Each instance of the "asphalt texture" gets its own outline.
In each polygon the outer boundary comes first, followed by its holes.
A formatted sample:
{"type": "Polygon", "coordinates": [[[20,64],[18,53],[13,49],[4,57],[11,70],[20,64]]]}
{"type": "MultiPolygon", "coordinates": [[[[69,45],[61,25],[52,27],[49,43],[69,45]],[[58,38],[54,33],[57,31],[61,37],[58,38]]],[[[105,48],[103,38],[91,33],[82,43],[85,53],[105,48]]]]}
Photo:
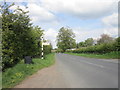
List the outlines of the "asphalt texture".
{"type": "Polygon", "coordinates": [[[102,59],[85,58],[85,57],[76,56],[65,54],[64,54],[58,53],[60,54],[56,54],[56,59],[58,63],[59,66],[58,67],[62,74],[64,78],[64,79],[70,88],[118,88],[118,60],[102,59]]]}
{"type": "Polygon", "coordinates": [[[59,53],[55,55],[56,61],[56,63],[50,67],[40,70],[35,74],[25,79],[25,80],[15,87],[16,88],[118,88],[118,60],[103,59],[99,59],[87,58],[79,56],[70,55],[66,54],[59,53]]]}

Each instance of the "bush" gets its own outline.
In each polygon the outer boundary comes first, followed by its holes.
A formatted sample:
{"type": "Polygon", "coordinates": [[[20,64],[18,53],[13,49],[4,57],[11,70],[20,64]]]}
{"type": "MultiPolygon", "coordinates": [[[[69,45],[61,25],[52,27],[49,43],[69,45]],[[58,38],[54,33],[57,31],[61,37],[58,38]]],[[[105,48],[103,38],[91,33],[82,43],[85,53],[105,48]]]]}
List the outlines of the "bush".
{"type": "Polygon", "coordinates": [[[78,49],[74,50],[69,50],[66,52],[80,53],[100,53],[98,54],[108,53],[114,51],[118,51],[118,48],[119,46],[116,40],[115,42],[107,43],[102,44],[93,46],[86,47],[82,47],[78,49]]]}
{"type": "Polygon", "coordinates": [[[45,55],[51,53],[52,47],[51,45],[44,45],[43,49],[45,50],[43,50],[45,55]]]}

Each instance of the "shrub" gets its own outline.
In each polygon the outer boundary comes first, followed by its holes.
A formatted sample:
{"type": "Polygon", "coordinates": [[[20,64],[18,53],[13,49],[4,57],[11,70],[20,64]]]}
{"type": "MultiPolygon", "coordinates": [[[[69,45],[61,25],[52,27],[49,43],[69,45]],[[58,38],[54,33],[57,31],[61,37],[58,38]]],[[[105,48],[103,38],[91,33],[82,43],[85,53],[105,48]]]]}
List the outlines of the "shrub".
{"type": "Polygon", "coordinates": [[[43,49],[45,50],[43,50],[45,55],[51,53],[52,47],[51,45],[44,45],[43,49]]]}
{"type": "MultiPolygon", "coordinates": [[[[80,53],[100,53],[98,54],[108,53],[114,51],[118,51],[118,49],[119,45],[117,41],[109,43],[105,43],[93,46],[86,47],[82,47],[78,49],[74,50],[70,50],[66,52],[80,53]]],[[[117,40],[118,40],[118,39],[117,38],[117,40]]]]}

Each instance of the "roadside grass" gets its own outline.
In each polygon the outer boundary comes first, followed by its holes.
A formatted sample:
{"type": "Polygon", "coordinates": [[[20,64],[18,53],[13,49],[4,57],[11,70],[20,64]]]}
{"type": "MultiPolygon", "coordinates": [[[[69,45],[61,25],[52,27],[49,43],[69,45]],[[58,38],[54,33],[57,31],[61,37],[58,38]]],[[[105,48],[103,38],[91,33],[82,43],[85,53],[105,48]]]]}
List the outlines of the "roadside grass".
{"type": "Polygon", "coordinates": [[[2,72],[0,72],[0,89],[2,89],[2,72]]]}
{"type": "Polygon", "coordinates": [[[41,60],[43,59],[38,58],[34,58],[33,60],[34,64],[24,64],[24,61],[23,60],[15,66],[6,70],[6,71],[2,73],[2,88],[11,88],[18,84],[22,81],[27,77],[33,74],[39,70],[45,67],[47,67],[55,63],[55,59],[54,55],[56,54],[52,53],[47,55],[46,55],[45,59],[41,60]]]}
{"type": "Polygon", "coordinates": [[[113,52],[102,54],[98,54],[84,53],[76,53],[64,52],[67,54],[73,55],[86,57],[93,58],[107,59],[120,59],[120,52],[113,52]]]}

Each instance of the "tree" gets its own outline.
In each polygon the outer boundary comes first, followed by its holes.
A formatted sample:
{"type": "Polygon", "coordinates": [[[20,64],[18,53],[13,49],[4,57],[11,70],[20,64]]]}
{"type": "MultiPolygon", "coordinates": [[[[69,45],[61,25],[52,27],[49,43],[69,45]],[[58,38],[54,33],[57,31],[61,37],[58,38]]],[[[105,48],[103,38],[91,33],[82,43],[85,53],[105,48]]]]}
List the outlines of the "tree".
{"type": "Polygon", "coordinates": [[[43,31],[39,26],[36,26],[32,27],[31,33],[31,37],[33,38],[33,43],[32,43],[34,46],[32,53],[33,52],[35,53],[32,55],[36,56],[40,56],[42,51],[41,48],[42,44],[41,46],[41,37],[43,34],[44,29],[43,31]]]}
{"type": "Polygon", "coordinates": [[[112,42],[113,40],[113,38],[106,34],[102,34],[101,37],[97,42],[99,44],[112,42]]]}
{"type": "Polygon", "coordinates": [[[86,46],[85,42],[79,42],[78,45],[79,49],[81,47],[86,47],[86,46]]]}
{"type": "Polygon", "coordinates": [[[120,51],[120,37],[119,37],[115,39],[115,42],[114,46],[116,47],[116,51],[120,51]]]}
{"type": "Polygon", "coordinates": [[[39,47],[38,48],[38,43],[40,43],[40,38],[42,34],[43,30],[40,30],[42,29],[38,27],[34,27],[33,29],[32,23],[29,22],[31,21],[30,19],[27,13],[29,13],[24,11],[23,10],[18,7],[18,8],[14,10],[10,10],[10,7],[14,5],[15,4],[9,5],[8,6],[5,2],[4,5],[2,7],[2,52],[3,56],[2,54],[3,69],[6,68],[10,67],[14,65],[20,61],[20,60],[24,58],[24,56],[32,56],[36,55],[39,47]]]}
{"type": "Polygon", "coordinates": [[[93,38],[89,38],[83,42],[79,42],[78,44],[78,48],[83,47],[85,47],[92,46],[94,42],[93,38]]]}
{"type": "Polygon", "coordinates": [[[86,40],[85,41],[86,48],[88,46],[92,46],[94,42],[93,38],[89,38],[86,40]]]}
{"type": "Polygon", "coordinates": [[[75,35],[72,31],[72,29],[61,27],[63,28],[60,28],[57,38],[57,44],[58,48],[62,49],[64,53],[67,49],[75,48],[76,47],[76,43],[74,37],[75,39],[75,35]]]}

